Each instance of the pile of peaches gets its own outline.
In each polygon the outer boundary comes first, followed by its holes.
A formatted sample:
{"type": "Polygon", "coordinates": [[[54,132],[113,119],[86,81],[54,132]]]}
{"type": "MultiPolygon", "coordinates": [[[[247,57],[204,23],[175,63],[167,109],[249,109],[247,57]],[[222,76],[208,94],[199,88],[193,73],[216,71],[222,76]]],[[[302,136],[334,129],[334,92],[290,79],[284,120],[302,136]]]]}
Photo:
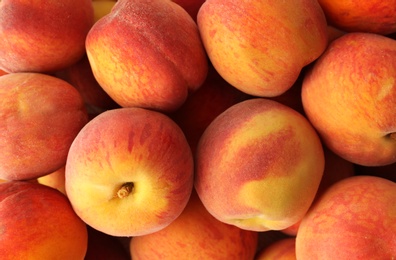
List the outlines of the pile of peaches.
{"type": "Polygon", "coordinates": [[[27,259],[53,260],[104,259],[226,259],[230,260],[301,259],[396,259],[396,1],[308,0],[285,1],[209,0],[38,0],[34,1],[0,0],[0,258],[4,260],[27,259]]]}

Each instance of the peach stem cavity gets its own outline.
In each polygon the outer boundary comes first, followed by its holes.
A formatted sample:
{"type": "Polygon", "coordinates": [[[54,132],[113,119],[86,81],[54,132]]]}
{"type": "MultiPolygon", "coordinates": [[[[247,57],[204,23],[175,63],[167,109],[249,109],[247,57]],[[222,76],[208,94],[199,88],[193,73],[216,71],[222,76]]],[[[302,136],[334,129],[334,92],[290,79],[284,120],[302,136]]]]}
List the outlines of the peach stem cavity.
{"type": "Polygon", "coordinates": [[[117,193],[118,198],[122,198],[120,199],[127,197],[132,191],[134,187],[134,183],[132,182],[127,182],[123,184],[117,192],[117,193]]]}

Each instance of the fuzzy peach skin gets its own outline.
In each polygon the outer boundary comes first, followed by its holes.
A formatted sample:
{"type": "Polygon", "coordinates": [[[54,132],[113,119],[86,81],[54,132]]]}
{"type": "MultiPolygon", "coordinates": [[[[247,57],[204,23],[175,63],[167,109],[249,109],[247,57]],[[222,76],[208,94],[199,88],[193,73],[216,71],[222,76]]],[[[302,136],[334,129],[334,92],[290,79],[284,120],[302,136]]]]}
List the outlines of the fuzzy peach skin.
{"type": "Polygon", "coordinates": [[[298,77],[302,68],[319,57],[327,45],[327,25],[323,11],[316,0],[290,1],[276,1],[272,0],[262,1],[216,0],[207,0],[201,7],[198,13],[197,22],[204,46],[211,61],[219,74],[233,86],[251,95],[262,97],[273,97],[281,94],[291,87],[298,77]]]}
{"type": "Polygon", "coordinates": [[[106,111],[95,117],[83,128],[75,139],[70,149],[65,170],[65,180],[66,192],[76,213],[90,226],[104,233],[114,236],[135,236],[147,234],[160,230],[168,225],[179,216],[187,203],[193,186],[193,158],[189,145],[181,129],[168,117],[161,113],[141,108],[120,108],[106,111]]]}
{"type": "Polygon", "coordinates": [[[312,207],[302,221],[296,237],[296,259],[374,259],[372,260],[392,259],[396,258],[396,184],[383,178],[372,176],[353,176],[338,182],[329,188],[312,207]]]}
{"type": "Polygon", "coordinates": [[[154,0],[137,0],[133,1],[125,0],[119,0],[108,15],[101,18],[92,28],[87,36],[86,43],[87,54],[95,77],[104,90],[122,107],[129,107],[134,106],[164,111],[171,111],[177,109],[185,100],[189,94],[199,88],[206,78],[208,67],[208,61],[196,24],[187,12],[180,6],[172,1],[154,0]]]}
{"type": "Polygon", "coordinates": [[[68,259],[83,260],[86,254],[88,237],[86,224],[75,214],[67,198],[63,194],[56,190],[40,184],[22,181],[10,181],[5,183],[0,183],[0,228],[1,232],[0,241],[0,254],[2,260],[29,259],[68,259]]]}
{"type": "Polygon", "coordinates": [[[396,32],[396,0],[381,1],[381,0],[360,1],[352,0],[318,0],[326,16],[329,23],[330,24],[336,27],[349,32],[367,32],[386,35],[396,32]]]}
{"type": "Polygon", "coordinates": [[[256,98],[241,102],[229,108],[221,114],[207,127],[198,144],[195,160],[196,169],[195,174],[195,188],[204,205],[211,214],[222,222],[234,225],[244,229],[256,231],[279,230],[287,228],[300,220],[308,210],[316,194],[324,169],[324,155],[322,145],[318,136],[306,118],[294,110],[278,102],[263,98],[256,98]]]}
{"type": "Polygon", "coordinates": [[[396,50],[396,40],[376,34],[366,33],[349,33],[333,41],[328,48],[307,73],[303,81],[302,92],[302,101],[305,112],[312,125],[316,128],[327,147],[338,155],[351,162],[367,166],[377,166],[389,164],[396,162],[396,79],[396,62],[395,58],[396,50]]]}
{"type": "Polygon", "coordinates": [[[68,83],[55,77],[39,73],[11,73],[0,77],[0,178],[10,180],[24,180],[37,178],[55,171],[64,166],[70,146],[77,134],[88,121],[88,116],[81,96],[77,90],[68,83]]]}
{"type": "Polygon", "coordinates": [[[145,236],[133,237],[130,244],[130,250],[132,259],[136,260],[151,259],[149,260],[182,259],[210,259],[214,260],[227,259],[253,259],[256,251],[258,235],[257,232],[252,231],[242,230],[234,226],[223,223],[214,218],[204,207],[195,192],[193,192],[190,200],[185,209],[179,217],[167,227],[157,232],[145,236]]]}
{"type": "Polygon", "coordinates": [[[64,68],[78,61],[85,53],[85,38],[93,23],[93,8],[91,0],[37,0],[33,1],[13,0],[2,0],[0,3],[0,39],[0,68],[8,72],[50,72],[64,68]]]}

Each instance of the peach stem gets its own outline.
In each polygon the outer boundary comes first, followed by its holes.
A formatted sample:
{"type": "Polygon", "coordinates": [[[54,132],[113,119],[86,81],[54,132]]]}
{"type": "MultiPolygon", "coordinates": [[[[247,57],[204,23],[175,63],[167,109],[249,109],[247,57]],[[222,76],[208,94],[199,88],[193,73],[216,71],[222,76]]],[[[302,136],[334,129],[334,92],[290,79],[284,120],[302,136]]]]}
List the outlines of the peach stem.
{"type": "Polygon", "coordinates": [[[391,139],[396,141],[396,132],[394,132],[390,134],[390,137],[391,139]]]}
{"type": "Polygon", "coordinates": [[[117,192],[117,196],[120,198],[124,198],[128,196],[132,190],[134,185],[133,184],[132,182],[127,182],[126,184],[125,182],[117,192]]]}

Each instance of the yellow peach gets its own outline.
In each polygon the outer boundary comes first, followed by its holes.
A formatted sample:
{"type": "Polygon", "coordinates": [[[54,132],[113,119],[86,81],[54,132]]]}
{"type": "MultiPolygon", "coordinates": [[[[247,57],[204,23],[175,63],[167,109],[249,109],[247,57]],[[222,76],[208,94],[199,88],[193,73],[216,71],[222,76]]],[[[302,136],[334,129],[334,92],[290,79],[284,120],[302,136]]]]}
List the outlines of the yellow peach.
{"type": "Polygon", "coordinates": [[[142,108],[119,108],[106,111],[93,118],[78,134],[70,148],[66,164],[65,175],[66,193],[76,213],[90,226],[104,233],[114,236],[135,236],[155,232],[167,226],[180,215],[187,203],[193,186],[193,161],[191,149],[183,133],[176,123],[162,113],[142,108]]]}
{"type": "Polygon", "coordinates": [[[201,7],[198,13],[197,21],[202,40],[210,60],[221,76],[233,86],[251,95],[262,97],[273,97],[281,94],[290,88],[297,79],[303,67],[309,64],[318,58],[326,48],[328,39],[326,19],[320,6],[316,0],[290,1],[250,1],[228,0],[207,0],[201,7]]]}
{"type": "Polygon", "coordinates": [[[287,106],[273,100],[262,98],[254,98],[234,105],[223,112],[207,127],[198,144],[195,159],[195,188],[203,203],[210,213],[221,221],[244,229],[256,231],[279,230],[287,228],[302,219],[309,208],[317,192],[324,170],[324,158],[323,147],[317,134],[307,119],[299,113],[287,106]]]}
{"type": "Polygon", "coordinates": [[[95,77],[104,90],[122,107],[141,107],[164,111],[171,111],[177,109],[186,99],[189,94],[199,88],[203,83],[207,75],[208,65],[207,57],[201,41],[197,26],[191,17],[182,7],[171,1],[157,0],[153,1],[139,0],[135,1],[119,0],[114,6],[111,12],[94,24],[87,36],[86,43],[87,54],[95,77]]]}
{"type": "Polygon", "coordinates": [[[38,0],[34,1],[8,0],[2,0],[0,3],[0,38],[3,39],[0,43],[0,69],[9,72],[52,72],[67,67],[78,61],[85,53],[85,40],[88,32],[93,24],[93,8],[91,0],[70,0],[54,1],[38,0]]]}
{"type": "Polygon", "coordinates": [[[1,259],[5,260],[26,259],[74,259],[83,260],[87,251],[87,245],[88,237],[86,224],[75,214],[66,196],[57,190],[35,183],[23,181],[10,181],[0,184],[0,228],[1,232],[0,241],[0,251],[1,259]]]}

